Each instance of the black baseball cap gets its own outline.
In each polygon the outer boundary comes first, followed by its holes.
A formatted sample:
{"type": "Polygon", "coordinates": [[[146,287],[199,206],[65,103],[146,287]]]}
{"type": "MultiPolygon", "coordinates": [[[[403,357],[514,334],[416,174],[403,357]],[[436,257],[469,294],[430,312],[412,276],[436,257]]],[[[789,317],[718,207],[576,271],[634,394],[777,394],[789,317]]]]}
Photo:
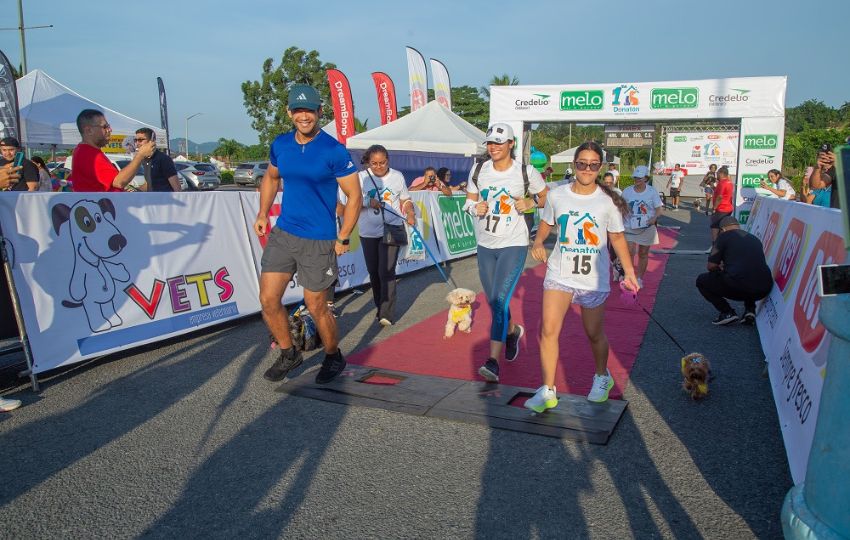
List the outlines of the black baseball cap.
{"type": "Polygon", "coordinates": [[[726,216],[721,219],[718,224],[720,228],[724,228],[730,226],[739,226],[740,224],[735,217],[730,215],[731,216],[726,216]]]}
{"type": "Polygon", "coordinates": [[[17,148],[21,147],[19,142],[16,138],[12,137],[7,137],[0,139],[0,146],[12,146],[17,148]]]}

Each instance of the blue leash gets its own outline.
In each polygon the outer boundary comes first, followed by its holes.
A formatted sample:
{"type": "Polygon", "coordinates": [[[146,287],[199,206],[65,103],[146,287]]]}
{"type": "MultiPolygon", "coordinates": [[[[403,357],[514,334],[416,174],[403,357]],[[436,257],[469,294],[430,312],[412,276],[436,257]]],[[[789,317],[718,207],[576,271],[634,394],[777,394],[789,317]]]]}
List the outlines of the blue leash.
{"type": "MultiPolygon", "coordinates": [[[[451,284],[455,288],[457,288],[457,284],[449,277],[447,275],[441,267],[439,263],[433,255],[419,229],[414,225],[409,225],[421,241],[426,253],[432,261],[433,265],[437,268],[443,279],[447,284],[451,284]]],[[[384,211],[388,212],[406,221],[404,217],[397,213],[392,209],[385,206],[384,211]]]]}

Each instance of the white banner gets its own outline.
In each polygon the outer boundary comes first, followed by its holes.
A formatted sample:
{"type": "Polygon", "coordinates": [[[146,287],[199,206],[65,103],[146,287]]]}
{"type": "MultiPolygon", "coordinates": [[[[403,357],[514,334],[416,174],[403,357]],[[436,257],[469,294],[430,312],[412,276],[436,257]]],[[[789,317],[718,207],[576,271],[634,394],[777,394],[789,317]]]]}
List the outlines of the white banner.
{"type": "Polygon", "coordinates": [[[259,311],[257,277],[250,252],[238,193],[176,194],[13,193],[0,193],[0,222],[13,257],[13,278],[21,300],[23,315],[33,353],[35,373],[85,359],[174,336],[259,311]]]}
{"type": "Polygon", "coordinates": [[[772,270],[775,284],[770,294],[760,305],[757,315],[757,322],[760,339],[768,364],[771,383],[793,479],[796,484],[804,481],[809,452],[814,434],[831,337],[819,320],[820,297],[817,292],[817,268],[823,264],[842,264],[847,258],[841,233],[840,211],[773,198],[757,197],[748,225],[749,231],[762,241],[767,261],[772,270]]]}
{"type": "Polygon", "coordinates": [[[669,174],[666,169],[671,169],[677,162],[691,175],[703,175],[708,172],[709,166],[713,164],[718,167],[727,166],[731,175],[735,175],[738,161],[739,133],[735,132],[689,132],[667,133],[665,152],[665,173],[669,174]]]}
{"type": "Polygon", "coordinates": [[[521,121],[528,122],[551,121],[628,121],[724,118],[784,117],[785,105],[786,77],[752,77],[748,78],[653,82],[624,81],[613,83],[587,84],[578,85],[504,86],[491,87],[490,108],[490,122],[521,121]]]}
{"type": "Polygon", "coordinates": [[[435,95],[435,100],[450,110],[452,109],[451,98],[451,87],[449,75],[446,66],[438,60],[431,58],[430,63],[435,95]]]}
{"type": "Polygon", "coordinates": [[[410,94],[411,112],[415,111],[427,104],[427,71],[423,56],[415,49],[410,47],[406,47],[407,60],[409,75],[409,84],[410,94]]]}

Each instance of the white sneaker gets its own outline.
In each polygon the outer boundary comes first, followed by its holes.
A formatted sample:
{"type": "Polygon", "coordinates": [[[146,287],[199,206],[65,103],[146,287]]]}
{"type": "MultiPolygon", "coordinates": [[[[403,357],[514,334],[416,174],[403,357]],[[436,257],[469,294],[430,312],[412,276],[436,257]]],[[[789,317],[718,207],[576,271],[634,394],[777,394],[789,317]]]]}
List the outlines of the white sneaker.
{"type": "Polygon", "coordinates": [[[525,407],[537,413],[541,413],[548,409],[556,407],[558,403],[555,386],[550,389],[547,385],[544,385],[539,388],[535,394],[524,403],[525,407]]]}
{"type": "Polygon", "coordinates": [[[600,403],[607,401],[610,389],[614,387],[614,381],[607,369],[606,374],[601,376],[595,374],[593,380],[592,388],[586,398],[590,401],[600,403]]]}
{"type": "Polygon", "coordinates": [[[642,278],[637,278],[637,281],[640,288],[643,289],[644,286],[642,278]]]}
{"type": "Polygon", "coordinates": [[[20,400],[12,399],[8,399],[0,397],[0,411],[4,412],[8,412],[13,410],[21,406],[22,402],[20,400]]]}

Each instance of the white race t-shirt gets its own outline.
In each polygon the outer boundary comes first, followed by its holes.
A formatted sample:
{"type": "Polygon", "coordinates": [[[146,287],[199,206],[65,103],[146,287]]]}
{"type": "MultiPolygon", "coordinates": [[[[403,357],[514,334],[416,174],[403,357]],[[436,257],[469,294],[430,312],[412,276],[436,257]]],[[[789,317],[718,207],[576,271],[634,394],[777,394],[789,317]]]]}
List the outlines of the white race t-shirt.
{"type": "Polygon", "coordinates": [[[670,183],[671,187],[677,189],[680,187],[682,179],[684,176],[684,171],[678,169],[678,171],[674,169],[671,173],[671,179],[670,183]]]}
{"type": "Polygon", "coordinates": [[[624,231],[622,216],[613,201],[605,192],[598,188],[590,196],[573,193],[571,185],[563,185],[550,190],[545,207],[541,210],[541,220],[553,225],[558,241],[548,260],[546,279],[552,279],[570,288],[603,292],[609,292],[610,259],[607,247],[609,232],[615,233],[624,231]]]}
{"type": "MultiPolygon", "coordinates": [[[[517,212],[514,204],[516,199],[524,198],[524,184],[520,162],[513,161],[511,167],[504,171],[497,171],[493,168],[492,161],[485,161],[478,176],[478,186],[472,181],[473,167],[467,186],[467,193],[479,193],[480,199],[488,203],[488,212],[482,217],[475,219],[477,241],[480,246],[492,249],[515,246],[527,246],[529,242],[529,232],[522,214],[517,212]]],[[[536,195],[547,188],[541,174],[528,164],[526,168],[529,181],[529,192],[536,195]]]]}
{"type": "Polygon", "coordinates": [[[777,183],[775,189],[781,190],[785,190],[786,192],[784,197],[781,197],[785,200],[796,200],[796,193],[791,184],[788,180],[784,178],[780,178],[777,183]]]}
{"type": "Polygon", "coordinates": [[[626,229],[631,231],[643,229],[649,226],[649,221],[655,217],[658,208],[662,207],[662,202],[656,189],[652,186],[646,185],[645,189],[639,193],[634,189],[634,186],[629,186],[623,191],[622,195],[628,204],[630,209],[630,215],[625,224],[626,229]]]}
{"type": "MultiPolygon", "coordinates": [[[[358,221],[359,236],[369,238],[379,238],[383,236],[384,227],[381,210],[371,208],[369,201],[376,198],[385,203],[384,218],[388,224],[399,225],[404,224],[404,219],[393,214],[389,210],[403,216],[404,214],[401,207],[401,200],[411,199],[403,175],[398,171],[390,168],[387,174],[381,178],[373,173],[374,185],[367,171],[360,171],[358,175],[361,186],[363,204],[358,221]]],[[[348,197],[339,189],[339,199],[344,205],[348,197]]]]}
{"type": "Polygon", "coordinates": [[[619,181],[620,171],[616,169],[612,169],[605,172],[612,174],[614,177],[614,186],[617,187],[619,186],[619,181]]]}

